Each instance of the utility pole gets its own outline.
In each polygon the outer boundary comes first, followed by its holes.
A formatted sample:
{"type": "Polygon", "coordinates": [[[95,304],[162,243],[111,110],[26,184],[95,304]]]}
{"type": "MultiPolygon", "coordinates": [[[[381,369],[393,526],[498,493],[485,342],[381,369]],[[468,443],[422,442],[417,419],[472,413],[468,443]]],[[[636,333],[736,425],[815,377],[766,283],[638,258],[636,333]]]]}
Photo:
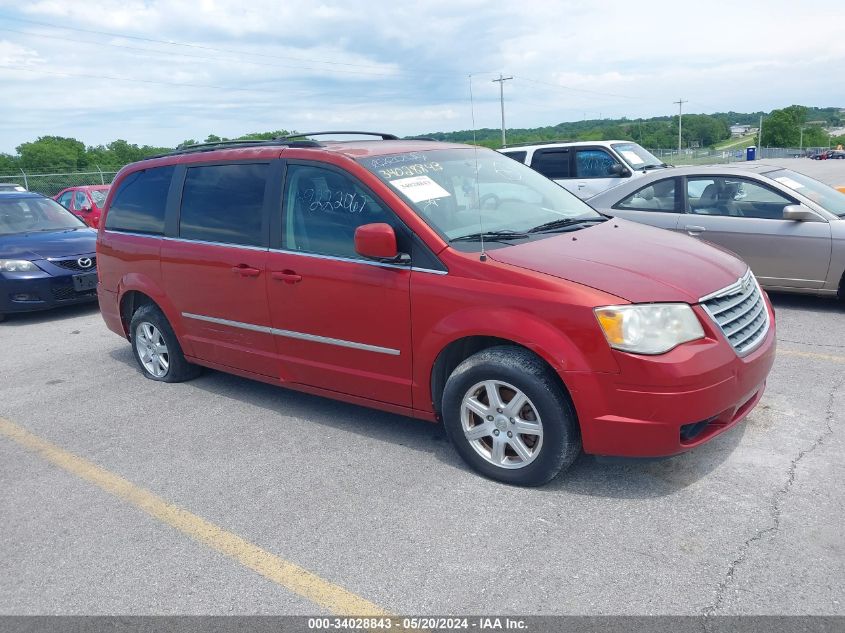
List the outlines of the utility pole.
{"type": "Polygon", "coordinates": [[[507,77],[503,77],[501,72],[499,78],[491,81],[500,83],[500,94],[501,116],[501,124],[502,148],[506,147],[505,118],[503,91],[503,86],[505,81],[514,79],[512,76],[507,77]]]}
{"type": "Polygon", "coordinates": [[[678,99],[680,100],[672,103],[679,105],[679,114],[678,137],[678,153],[682,152],[682,107],[684,103],[689,102],[682,99],[678,99]]]}
{"type": "Polygon", "coordinates": [[[799,142],[799,150],[803,150],[803,133],[804,129],[802,124],[800,127],[799,142]]]}
{"type": "Polygon", "coordinates": [[[761,155],[762,151],[762,129],[763,117],[764,116],[760,115],[758,130],[758,142],[757,147],[758,155],[761,155]]]}

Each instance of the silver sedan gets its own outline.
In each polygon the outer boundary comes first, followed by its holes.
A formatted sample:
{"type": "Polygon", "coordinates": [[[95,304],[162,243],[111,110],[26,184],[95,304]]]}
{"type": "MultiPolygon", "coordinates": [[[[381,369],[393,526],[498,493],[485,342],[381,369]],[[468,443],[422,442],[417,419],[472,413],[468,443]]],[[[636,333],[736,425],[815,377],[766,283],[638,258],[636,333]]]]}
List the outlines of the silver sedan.
{"type": "Polygon", "coordinates": [[[761,285],[772,290],[845,297],[845,194],[803,174],[772,165],[757,164],[740,166],[680,167],[654,172],[603,192],[586,201],[605,214],[684,233],[713,243],[736,253],[748,263],[761,285]]]}

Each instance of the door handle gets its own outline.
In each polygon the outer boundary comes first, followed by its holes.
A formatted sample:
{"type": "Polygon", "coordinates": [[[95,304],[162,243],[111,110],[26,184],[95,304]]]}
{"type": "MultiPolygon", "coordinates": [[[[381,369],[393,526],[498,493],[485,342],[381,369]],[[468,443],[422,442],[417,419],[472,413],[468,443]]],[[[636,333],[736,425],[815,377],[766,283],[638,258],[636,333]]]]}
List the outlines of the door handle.
{"type": "Polygon", "coordinates": [[[239,265],[232,267],[232,272],[240,275],[246,277],[255,277],[260,276],[261,270],[244,264],[239,264],[239,265]]]}
{"type": "Polygon", "coordinates": [[[299,282],[302,280],[302,276],[298,274],[291,270],[285,270],[283,271],[275,271],[271,273],[271,277],[276,280],[281,281],[288,284],[294,284],[299,282]]]}
{"type": "Polygon", "coordinates": [[[688,225],[684,227],[687,232],[691,235],[697,235],[707,230],[705,227],[692,225],[688,225]]]}

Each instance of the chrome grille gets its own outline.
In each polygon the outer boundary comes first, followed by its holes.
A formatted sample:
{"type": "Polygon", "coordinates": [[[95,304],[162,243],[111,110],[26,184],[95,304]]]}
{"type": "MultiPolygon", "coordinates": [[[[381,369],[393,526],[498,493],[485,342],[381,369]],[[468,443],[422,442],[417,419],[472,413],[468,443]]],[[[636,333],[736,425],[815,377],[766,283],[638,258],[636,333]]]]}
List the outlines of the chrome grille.
{"type": "Polygon", "coordinates": [[[92,264],[86,268],[84,268],[78,263],[79,258],[63,260],[50,260],[52,264],[71,270],[80,271],[93,272],[96,268],[96,257],[90,257],[92,264]]]}
{"type": "Polygon", "coordinates": [[[763,340],[769,329],[769,317],[763,295],[756,280],[749,269],[737,282],[700,300],[701,305],[718,326],[739,355],[745,355],[754,350],[763,340]]]}

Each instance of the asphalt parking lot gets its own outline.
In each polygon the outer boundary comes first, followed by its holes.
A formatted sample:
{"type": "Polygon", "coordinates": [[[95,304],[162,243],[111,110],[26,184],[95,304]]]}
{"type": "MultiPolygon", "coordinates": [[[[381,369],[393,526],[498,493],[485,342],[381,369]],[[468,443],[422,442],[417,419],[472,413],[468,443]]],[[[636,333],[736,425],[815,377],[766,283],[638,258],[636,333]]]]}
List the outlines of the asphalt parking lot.
{"type": "MultiPolygon", "coordinates": [[[[778,356],[764,399],[744,423],[691,453],[660,461],[618,461],[582,456],[570,471],[541,489],[511,488],[470,473],[450,447],[440,426],[293,392],[209,370],[190,384],[168,385],[145,380],[137,370],[128,343],[106,330],[95,305],[9,318],[0,325],[0,511],[0,614],[310,614],[375,609],[400,614],[845,614],[845,433],[845,304],[817,298],[773,295],[778,321],[778,356]]],[[[845,184],[845,162],[779,161],[834,184],[845,184]]]]}

